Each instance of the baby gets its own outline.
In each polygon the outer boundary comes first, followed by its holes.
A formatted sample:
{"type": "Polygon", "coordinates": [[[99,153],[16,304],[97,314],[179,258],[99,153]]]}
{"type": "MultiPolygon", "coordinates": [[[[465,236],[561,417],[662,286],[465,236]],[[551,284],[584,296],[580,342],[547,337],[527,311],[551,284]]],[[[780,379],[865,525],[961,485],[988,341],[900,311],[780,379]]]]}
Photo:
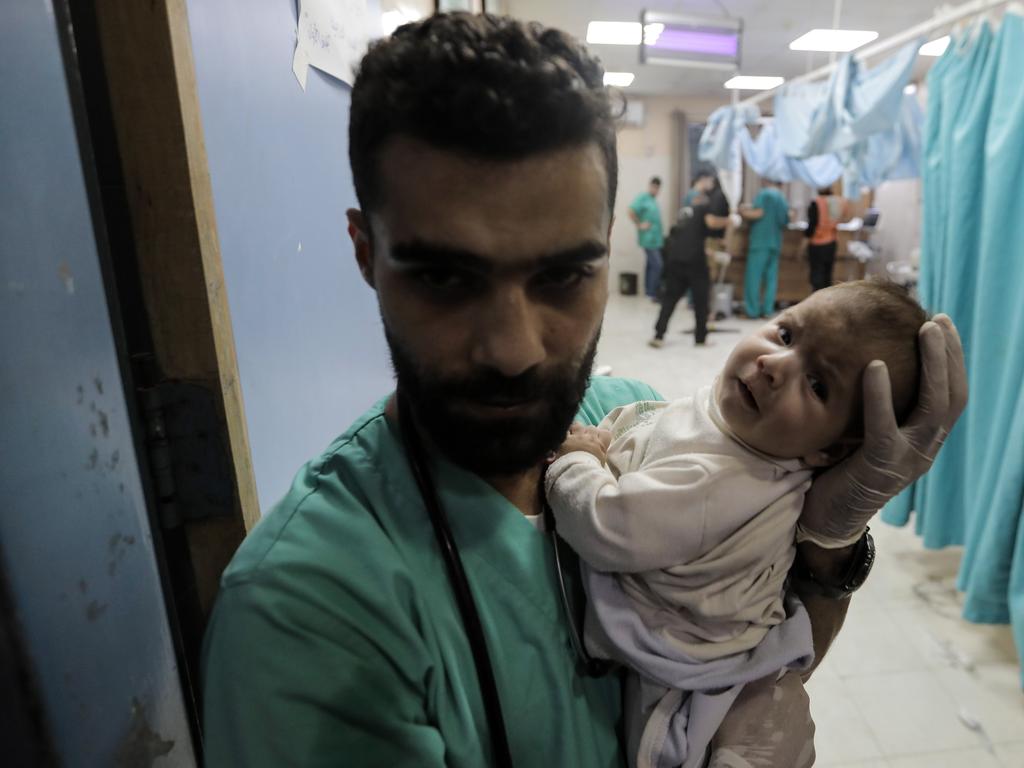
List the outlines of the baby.
{"type": "Polygon", "coordinates": [[[593,654],[619,661],[633,669],[626,686],[627,748],[631,766],[698,766],[722,718],[744,684],[788,668],[804,669],[813,659],[809,621],[800,601],[785,596],[785,581],[795,555],[795,542],[811,537],[799,528],[800,511],[814,470],[834,464],[856,449],[862,438],[861,377],[871,360],[882,360],[888,366],[897,418],[902,420],[913,405],[918,383],[917,335],[927,315],[901,288],[885,282],[842,283],[814,294],[737,344],[713,386],[675,402],[639,402],[610,412],[598,429],[575,425],[547,471],[545,486],[559,534],[581,555],[588,598],[585,641],[593,654]]]}

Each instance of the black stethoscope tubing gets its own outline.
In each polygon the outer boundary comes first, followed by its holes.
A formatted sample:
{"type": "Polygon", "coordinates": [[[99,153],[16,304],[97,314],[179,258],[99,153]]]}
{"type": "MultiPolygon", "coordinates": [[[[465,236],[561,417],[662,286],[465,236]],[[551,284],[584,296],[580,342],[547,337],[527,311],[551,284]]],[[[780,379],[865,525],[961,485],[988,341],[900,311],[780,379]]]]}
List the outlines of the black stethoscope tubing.
{"type": "Polygon", "coordinates": [[[399,393],[397,397],[401,433],[413,475],[430,518],[439,547],[442,553],[473,656],[491,739],[496,767],[501,768],[513,768],[510,746],[501,707],[498,689],[482,625],[465,571],[446,515],[441,505],[430,473],[426,465],[421,442],[404,398],[399,393]]]}

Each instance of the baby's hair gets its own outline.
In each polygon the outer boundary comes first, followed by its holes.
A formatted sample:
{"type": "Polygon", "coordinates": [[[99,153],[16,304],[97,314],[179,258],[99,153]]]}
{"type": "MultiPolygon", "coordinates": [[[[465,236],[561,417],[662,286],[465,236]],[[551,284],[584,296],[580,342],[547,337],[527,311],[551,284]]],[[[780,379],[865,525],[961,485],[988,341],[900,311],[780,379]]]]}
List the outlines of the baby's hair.
{"type": "MultiPolygon", "coordinates": [[[[872,279],[837,284],[825,290],[837,294],[836,298],[854,298],[848,294],[855,294],[855,301],[844,301],[838,305],[840,312],[847,316],[848,328],[855,329],[872,358],[886,362],[891,382],[894,410],[898,422],[902,424],[916,404],[920,373],[918,337],[920,328],[929,318],[928,314],[908,293],[904,288],[888,280],[872,279]]],[[[863,416],[859,414],[851,428],[858,436],[863,434],[863,416]]]]}

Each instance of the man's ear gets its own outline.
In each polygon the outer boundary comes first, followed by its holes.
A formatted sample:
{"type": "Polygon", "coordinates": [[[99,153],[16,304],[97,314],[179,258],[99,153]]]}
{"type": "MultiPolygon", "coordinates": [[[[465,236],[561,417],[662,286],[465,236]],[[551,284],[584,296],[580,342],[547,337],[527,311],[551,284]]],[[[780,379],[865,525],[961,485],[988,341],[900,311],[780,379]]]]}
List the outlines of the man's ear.
{"type": "Polygon", "coordinates": [[[859,441],[847,438],[842,438],[833,445],[825,449],[811,453],[800,459],[805,465],[816,469],[829,467],[838,463],[854,452],[859,445],[859,441]]]}
{"type": "Polygon", "coordinates": [[[373,273],[373,255],[367,219],[359,209],[348,209],[346,213],[348,224],[348,233],[353,242],[357,264],[363,279],[371,288],[375,288],[373,273]]]}

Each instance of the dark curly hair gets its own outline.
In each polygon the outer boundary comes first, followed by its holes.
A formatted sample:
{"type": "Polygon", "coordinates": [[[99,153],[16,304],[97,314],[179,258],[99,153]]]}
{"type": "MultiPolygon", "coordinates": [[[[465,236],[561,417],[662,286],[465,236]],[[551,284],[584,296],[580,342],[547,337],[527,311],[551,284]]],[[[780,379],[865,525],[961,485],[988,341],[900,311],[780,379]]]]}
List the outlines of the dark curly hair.
{"type": "Polygon", "coordinates": [[[399,28],[391,37],[374,42],[360,64],[351,95],[349,154],[357,196],[364,211],[380,201],[377,154],[386,141],[398,134],[416,138],[435,146],[490,159],[513,160],[541,152],[597,142],[606,162],[609,211],[614,207],[617,182],[616,141],[610,96],[604,85],[602,64],[581,44],[563,31],[485,14],[439,14],[399,28]]]}
{"type": "MultiPolygon", "coordinates": [[[[847,331],[869,358],[881,359],[885,362],[889,373],[895,414],[899,423],[903,423],[916,404],[920,378],[919,345],[918,339],[920,328],[930,317],[905,288],[882,278],[837,283],[825,290],[841,299],[834,310],[842,317],[847,331]]],[[[863,435],[863,416],[859,411],[850,427],[852,433],[863,435]]]]}

